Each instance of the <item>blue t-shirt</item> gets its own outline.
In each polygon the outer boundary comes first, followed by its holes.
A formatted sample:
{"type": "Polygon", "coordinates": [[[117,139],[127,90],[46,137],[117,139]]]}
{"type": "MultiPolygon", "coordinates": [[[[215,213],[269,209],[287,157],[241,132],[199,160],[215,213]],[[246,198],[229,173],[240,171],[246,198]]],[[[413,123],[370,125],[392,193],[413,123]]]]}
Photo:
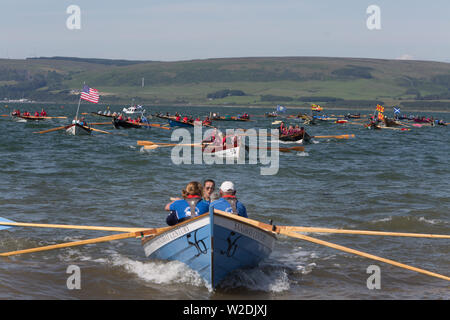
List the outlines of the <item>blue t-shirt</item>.
{"type": "Polygon", "coordinates": [[[209,212],[209,203],[203,200],[201,200],[196,204],[195,213],[191,213],[191,208],[186,200],[176,200],[171,204],[169,208],[171,212],[170,213],[165,221],[170,225],[178,224],[181,220],[186,219],[200,215],[209,212]]]}
{"type": "MultiPolygon", "coordinates": [[[[230,213],[234,213],[230,203],[224,198],[221,198],[217,200],[212,202],[209,207],[210,212],[216,209],[230,213]]],[[[238,200],[236,203],[236,208],[238,215],[243,217],[248,218],[245,206],[240,202],[238,200]]]]}

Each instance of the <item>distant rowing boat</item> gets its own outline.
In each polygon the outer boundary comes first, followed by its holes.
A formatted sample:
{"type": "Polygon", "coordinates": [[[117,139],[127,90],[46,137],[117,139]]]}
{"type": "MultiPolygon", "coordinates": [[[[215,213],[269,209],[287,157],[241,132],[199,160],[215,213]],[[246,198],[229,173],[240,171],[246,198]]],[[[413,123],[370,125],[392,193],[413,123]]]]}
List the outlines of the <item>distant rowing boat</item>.
{"type": "Polygon", "coordinates": [[[116,113],[112,113],[111,115],[111,113],[107,114],[105,113],[101,113],[100,110],[97,114],[97,112],[91,112],[92,115],[101,116],[103,117],[114,118],[118,116],[116,113]]]}
{"type": "Polygon", "coordinates": [[[46,119],[46,117],[40,116],[33,116],[15,115],[11,115],[12,120],[19,122],[37,121],[47,120],[46,119]]]}
{"type": "MultiPolygon", "coordinates": [[[[167,116],[157,115],[157,117],[163,119],[168,120],[170,127],[193,127],[197,125],[195,121],[188,121],[176,120],[176,117],[171,116],[167,116]]],[[[201,126],[205,126],[209,127],[211,126],[207,123],[204,123],[200,121],[199,120],[199,125],[201,126]]]]}
{"type": "Polygon", "coordinates": [[[66,129],[66,133],[73,135],[89,135],[91,134],[93,130],[90,128],[77,123],[73,124],[69,127],[66,129]]]}
{"type": "Polygon", "coordinates": [[[245,150],[246,149],[241,149],[239,145],[228,148],[224,148],[223,146],[219,146],[209,145],[203,150],[203,154],[206,155],[217,157],[224,159],[238,159],[240,155],[241,150],[245,150]]]}
{"type": "Polygon", "coordinates": [[[303,145],[304,144],[311,143],[311,136],[309,136],[306,132],[304,133],[298,133],[287,135],[280,135],[279,138],[280,141],[284,141],[287,142],[291,141],[293,142],[302,140],[303,145]]]}
{"type": "Polygon", "coordinates": [[[113,120],[113,124],[116,129],[125,128],[141,128],[141,125],[137,124],[139,123],[134,123],[126,120],[122,120],[115,118],[113,120]]]}

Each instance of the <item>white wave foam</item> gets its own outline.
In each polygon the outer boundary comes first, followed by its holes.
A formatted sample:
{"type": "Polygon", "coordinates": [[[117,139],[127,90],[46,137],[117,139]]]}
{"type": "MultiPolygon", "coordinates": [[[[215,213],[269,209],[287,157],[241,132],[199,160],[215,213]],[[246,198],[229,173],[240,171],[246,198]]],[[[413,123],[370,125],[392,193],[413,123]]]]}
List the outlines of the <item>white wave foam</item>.
{"type": "Polygon", "coordinates": [[[308,265],[304,266],[298,266],[297,269],[298,270],[304,275],[308,274],[312,272],[314,268],[315,267],[317,266],[316,263],[309,263],[308,265]]]}
{"type": "Polygon", "coordinates": [[[436,219],[427,219],[424,217],[419,217],[419,221],[422,222],[424,222],[430,224],[438,224],[443,221],[436,219]]]}
{"type": "Polygon", "coordinates": [[[123,267],[126,271],[135,275],[145,281],[157,284],[187,284],[195,286],[207,286],[206,282],[201,277],[198,273],[191,269],[183,263],[176,261],[161,262],[149,261],[142,262],[133,260],[117,254],[112,257],[112,262],[114,266],[123,267]]]}
{"type": "Polygon", "coordinates": [[[300,152],[299,152],[295,155],[302,157],[308,157],[309,155],[309,153],[304,151],[300,152]]]}
{"type": "Polygon", "coordinates": [[[392,221],[392,216],[390,216],[388,217],[379,219],[371,221],[372,223],[385,222],[392,221]]]}
{"type": "Polygon", "coordinates": [[[269,266],[268,268],[262,267],[251,269],[245,269],[237,270],[232,273],[222,282],[221,287],[224,288],[235,288],[244,287],[251,290],[277,293],[290,290],[290,284],[288,276],[285,270],[277,268],[273,268],[269,266]]]}

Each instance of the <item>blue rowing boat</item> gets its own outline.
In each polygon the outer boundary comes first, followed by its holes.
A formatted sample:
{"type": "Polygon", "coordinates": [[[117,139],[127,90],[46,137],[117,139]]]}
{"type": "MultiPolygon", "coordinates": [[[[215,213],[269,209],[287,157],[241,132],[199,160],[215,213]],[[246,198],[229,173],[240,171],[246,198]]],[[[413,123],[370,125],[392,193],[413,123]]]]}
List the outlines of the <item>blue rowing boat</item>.
{"type": "Polygon", "coordinates": [[[168,119],[168,120],[170,127],[193,127],[194,125],[194,124],[189,122],[177,121],[172,119],[168,119]]]}
{"type": "Polygon", "coordinates": [[[237,216],[229,214],[217,213],[205,214],[185,221],[177,225],[158,236],[143,238],[142,243],[146,256],[151,259],[170,260],[176,260],[184,263],[194,270],[214,288],[220,284],[230,272],[238,269],[255,267],[272,252],[273,247],[276,237],[271,231],[254,225],[237,216]]]}

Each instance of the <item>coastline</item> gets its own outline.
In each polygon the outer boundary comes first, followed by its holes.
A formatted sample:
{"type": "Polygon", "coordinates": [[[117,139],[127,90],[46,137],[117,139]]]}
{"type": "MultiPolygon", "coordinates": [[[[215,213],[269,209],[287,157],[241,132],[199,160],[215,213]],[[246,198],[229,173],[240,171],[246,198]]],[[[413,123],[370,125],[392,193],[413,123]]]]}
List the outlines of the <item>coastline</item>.
{"type": "MultiPolygon", "coordinates": [[[[237,108],[241,109],[245,108],[254,109],[264,109],[273,110],[277,106],[255,105],[221,105],[199,104],[153,104],[148,107],[180,107],[184,108],[189,107],[216,108],[237,108]]],[[[45,101],[19,102],[13,101],[15,102],[0,101],[6,105],[9,104],[70,104],[76,104],[75,102],[71,102],[45,101]]],[[[356,108],[348,107],[350,108],[338,107],[324,107],[324,110],[345,111],[355,110],[356,111],[374,111],[375,107],[373,108],[356,108]]],[[[410,109],[405,113],[425,113],[429,112],[434,113],[450,113],[450,110],[422,110],[410,109]]],[[[286,106],[287,109],[299,110],[303,110],[310,111],[309,107],[299,106],[286,106]]],[[[116,104],[104,103],[98,103],[98,106],[111,106],[116,104]]]]}

